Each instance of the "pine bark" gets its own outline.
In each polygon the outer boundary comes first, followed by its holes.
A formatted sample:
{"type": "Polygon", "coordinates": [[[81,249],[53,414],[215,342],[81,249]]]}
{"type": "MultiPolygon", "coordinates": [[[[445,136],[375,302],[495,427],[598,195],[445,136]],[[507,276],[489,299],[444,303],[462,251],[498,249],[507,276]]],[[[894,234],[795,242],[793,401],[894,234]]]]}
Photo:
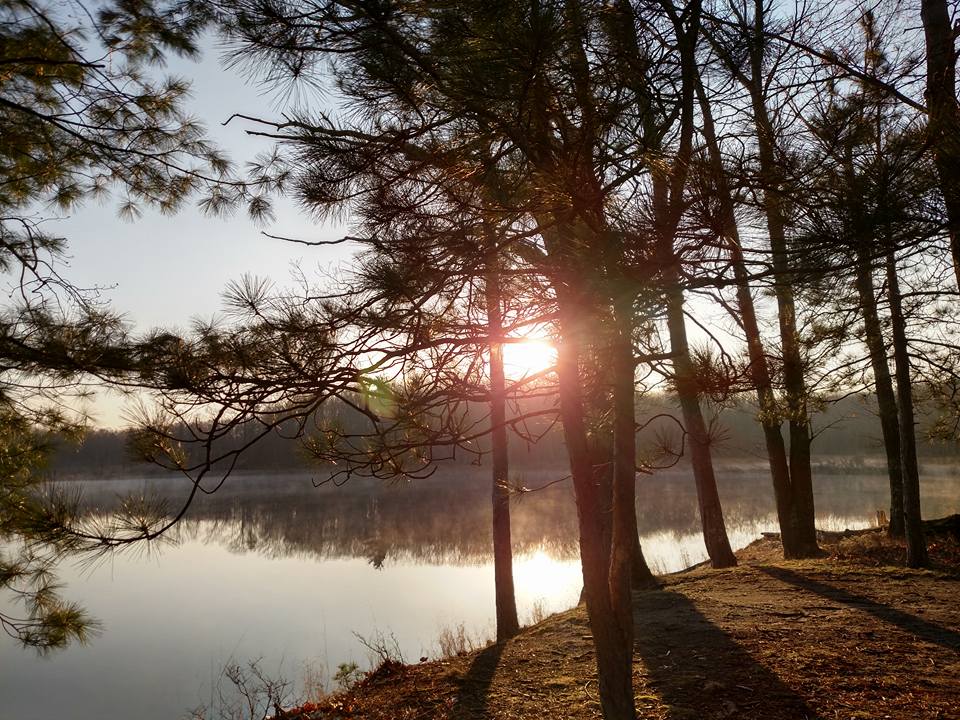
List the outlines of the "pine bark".
{"type": "MultiPolygon", "coordinates": [[[[784,551],[793,557],[814,557],[822,554],[816,539],[814,498],[812,485],[811,440],[804,369],[796,318],[796,307],[786,237],[786,217],[781,196],[782,180],[775,153],[775,132],[766,106],[760,81],[762,74],[762,53],[754,52],[752,59],[752,78],[749,86],[759,151],[759,177],[763,191],[763,205],[771,248],[774,283],[773,289],[777,304],[782,356],[782,368],[789,435],[789,453],[790,501],[793,507],[795,537],[791,539],[793,547],[784,551]]],[[[757,0],[755,14],[756,32],[762,36],[764,10],[761,0],[757,0]]]]}
{"type": "Polygon", "coordinates": [[[688,440],[704,542],[713,568],[734,567],[737,563],[728,539],[713,464],[709,435],[701,408],[694,366],[691,359],[685,325],[682,290],[675,282],[667,291],[667,321],[674,372],[674,379],[688,440]]]}
{"type": "Polygon", "coordinates": [[[777,194],[778,186],[775,155],[772,142],[773,130],[762,101],[755,102],[761,172],[764,188],[764,207],[771,247],[774,278],[774,293],[777,303],[782,359],[782,368],[789,436],[789,453],[790,493],[796,519],[795,557],[815,556],[819,554],[815,528],[815,511],[813,499],[809,421],[803,363],[796,320],[796,308],[788,257],[782,201],[777,194]]]}
{"type": "Polygon", "coordinates": [[[904,523],[907,549],[907,566],[912,567],[926,567],[929,562],[921,515],[919,471],[916,447],[915,424],[908,342],[897,269],[895,249],[891,247],[886,256],[887,291],[891,318],[896,384],[902,467],[904,523]]]}
{"type": "Polygon", "coordinates": [[[509,463],[506,421],[506,387],[503,356],[502,300],[499,275],[495,268],[489,268],[485,281],[485,287],[489,340],[489,355],[492,479],[492,529],[493,535],[496,625],[496,638],[498,642],[514,637],[519,630],[513,575],[510,512],[510,498],[508,482],[509,463]]]}
{"type": "Polygon", "coordinates": [[[771,475],[784,555],[788,558],[803,558],[807,553],[799,527],[800,523],[794,500],[790,467],[768,360],[764,349],[744,255],[734,210],[733,196],[726,178],[710,105],[699,81],[697,86],[709,156],[711,170],[720,207],[721,232],[727,244],[734,275],[739,319],[744,333],[749,361],[748,372],[757,396],[759,408],[759,421],[762,427],[771,475]]]}
{"type": "Polygon", "coordinates": [[[624,625],[621,619],[632,612],[629,596],[610,594],[611,585],[618,587],[623,584],[621,579],[611,579],[611,556],[604,546],[600,517],[602,510],[597,485],[594,481],[594,469],[587,441],[579,368],[581,340],[576,313],[586,305],[560,298],[561,340],[559,344],[557,368],[560,410],[578,510],[579,539],[586,605],[597,658],[600,702],[605,720],[634,720],[635,716],[632,683],[632,622],[624,625]]]}
{"type": "MultiPolygon", "coordinates": [[[[854,161],[854,149],[853,144],[846,146],[843,161],[846,188],[850,191],[847,200],[852,218],[855,280],[861,314],[864,321],[864,337],[871,363],[888,471],[890,494],[890,517],[889,534],[894,537],[903,537],[904,532],[902,455],[897,400],[888,363],[888,347],[883,335],[873,278],[874,260],[869,251],[874,239],[872,231],[867,236],[867,228],[874,227],[867,219],[860,196],[859,184],[854,161]]],[[[875,138],[877,150],[881,150],[881,136],[875,138]]]]}
{"type": "Polygon", "coordinates": [[[636,460],[635,365],[633,349],[633,304],[630,295],[621,294],[613,299],[613,327],[610,339],[613,374],[614,442],[613,473],[613,515],[610,562],[609,592],[615,612],[614,618],[621,641],[629,643],[628,658],[630,662],[628,670],[632,689],[633,611],[631,594],[635,556],[635,544],[638,538],[636,511],[636,460]]]}
{"type": "Polygon", "coordinates": [[[926,94],[928,117],[927,135],[932,149],[947,213],[948,229],[956,279],[960,288],[960,108],[956,93],[956,68],[957,56],[955,46],[956,31],[951,24],[947,0],[921,0],[921,18],[925,35],[927,71],[926,94]]]}
{"type": "MultiPolygon", "coordinates": [[[[623,551],[612,547],[613,542],[624,542],[623,531],[616,529],[617,521],[613,519],[610,544],[604,540],[603,515],[607,510],[596,475],[595,456],[588,439],[580,362],[589,347],[609,349],[594,319],[600,316],[598,299],[584,287],[583,279],[574,276],[572,270],[555,279],[558,312],[559,340],[557,351],[557,372],[559,408],[578,512],[579,543],[583,578],[583,593],[596,655],[601,710],[605,720],[636,720],[632,673],[633,641],[632,603],[629,592],[623,593],[622,588],[629,588],[631,564],[611,563],[611,557],[623,551]],[[615,577],[611,571],[615,566],[619,575],[615,577]]],[[[562,267],[578,267],[571,258],[581,252],[575,221],[565,222],[548,218],[540,225],[550,229],[543,233],[549,256],[563,259],[562,267]]],[[[627,512],[635,512],[635,505],[613,509],[615,519],[627,512]]],[[[632,537],[626,539],[632,553],[636,542],[636,520],[632,537]]],[[[614,506],[619,495],[614,488],[614,506]]]]}
{"type": "Polygon", "coordinates": [[[710,448],[710,441],[702,411],[700,394],[687,338],[683,308],[684,298],[680,274],[680,259],[674,247],[675,234],[683,211],[683,197],[691,157],[696,91],[699,81],[696,59],[696,48],[699,24],[699,5],[692,8],[691,27],[684,33],[678,32],[678,49],[680,53],[683,82],[681,114],[681,135],[673,169],[668,173],[653,172],[653,200],[659,255],[664,267],[662,272],[675,385],[687,434],[704,541],[713,568],[733,567],[737,563],[727,536],[710,448]]]}
{"type": "Polygon", "coordinates": [[[897,400],[889,367],[887,345],[883,337],[873,279],[873,271],[870,255],[860,246],[856,252],[857,271],[856,282],[862,315],[864,319],[864,338],[867,346],[874,375],[874,381],[887,466],[890,492],[890,519],[889,534],[894,537],[904,537],[904,512],[903,507],[904,493],[897,400]]]}

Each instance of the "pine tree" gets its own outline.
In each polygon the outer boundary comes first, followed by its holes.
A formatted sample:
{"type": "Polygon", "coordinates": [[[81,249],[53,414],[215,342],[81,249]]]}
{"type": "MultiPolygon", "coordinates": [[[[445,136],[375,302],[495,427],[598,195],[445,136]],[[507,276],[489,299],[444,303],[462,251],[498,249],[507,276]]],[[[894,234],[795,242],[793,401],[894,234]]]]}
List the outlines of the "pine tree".
{"type": "MultiPolygon", "coordinates": [[[[204,137],[203,128],[188,116],[183,104],[189,86],[179,79],[157,79],[154,69],[170,54],[196,56],[198,35],[209,18],[174,3],[133,0],[101,3],[93,14],[79,2],[24,2],[7,0],[0,5],[0,268],[20,281],[14,301],[0,313],[0,488],[0,589],[21,601],[22,613],[0,615],[4,629],[24,644],[46,651],[89,636],[94,623],[81,609],[61,599],[53,569],[63,553],[102,549],[102,532],[77,532],[77,499],[39,488],[46,452],[54,438],[79,435],[85,419],[71,408],[70,395],[83,396],[86,378],[115,378],[135,372],[140,360],[120,320],[101,303],[96,293],[79,288],[60,273],[67,241],[44,230],[44,213],[70,210],[89,200],[101,200],[115,191],[120,216],[134,219],[145,205],[174,213],[190,195],[204,192],[203,205],[212,212],[248,200],[255,214],[264,210],[246,184],[231,181],[229,163],[204,137]]],[[[132,509],[114,527],[136,529],[140,512],[132,509]]]]}

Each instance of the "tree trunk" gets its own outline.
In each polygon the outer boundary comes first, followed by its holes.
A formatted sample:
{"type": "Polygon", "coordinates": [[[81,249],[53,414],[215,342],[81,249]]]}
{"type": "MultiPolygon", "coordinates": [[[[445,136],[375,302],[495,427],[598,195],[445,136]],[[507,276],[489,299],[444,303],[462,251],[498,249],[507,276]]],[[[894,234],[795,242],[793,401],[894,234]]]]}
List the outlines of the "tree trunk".
{"type": "Polygon", "coordinates": [[[684,427],[687,433],[704,541],[713,568],[734,567],[736,563],[726,532],[712,460],[709,438],[700,405],[700,397],[687,338],[683,306],[684,301],[683,290],[680,285],[680,261],[674,247],[674,238],[679,216],[672,207],[668,177],[658,172],[653,173],[653,204],[661,261],[664,265],[662,272],[664,286],[668,330],[675,387],[680,404],[684,427]]]}
{"type": "Polygon", "coordinates": [[[704,541],[713,568],[733,567],[737,564],[727,534],[713,466],[709,436],[701,409],[694,368],[690,355],[685,325],[683,306],[683,290],[674,282],[667,290],[667,320],[674,371],[674,380],[680,403],[684,424],[688,439],[704,541]]]}
{"type": "Polygon", "coordinates": [[[598,518],[600,537],[604,552],[609,557],[612,545],[613,521],[613,507],[614,497],[613,493],[614,481],[613,462],[614,448],[612,432],[607,432],[608,428],[604,428],[602,431],[593,433],[588,439],[588,447],[592,464],[594,482],[597,488],[598,518]]]}
{"type": "MultiPolygon", "coordinates": [[[[598,490],[598,504],[600,508],[601,541],[607,555],[611,556],[613,527],[614,487],[613,446],[608,437],[594,438],[589,447],[594,468],[594,475],[598,490]]],[[[632,544],[631,563],[631,585],[633,589],[640,590],[651,589],[660,586],[647,564],[638,535],[632,544]]],[[[580,602],[585,602],[585,595],[581,591],[580,602]]],[[[636,514],[634,510],[633,526],[636,527],[636,514]]]]}
{"type": "Polygon", "coordinates": [[[904,537],[903,495],[904,491],[901,464],[900,432],[896,397],[888,363],[887,347],[882,334],[873,279],[872,265],[868,253],[861,247],[856,250],[857,272],[856,282],[864,324],[864,333],[874,375],[879,414],[887,463],[890,492],[890,519],[889,534],[894,537],[904,537]]]}
{"type": "Polygon", "coordinates": [[[925,33],[927,70],[926,96],[928,111],[928,138],[932,149],[947,213],[948,229],[956,279],[960,288],[960,109],[956,94],[956,69],[955,30],[951,25],[947,0],[921,0],[921,18],[925,33]]]}
{"type": "Polygon", "coordinates": [[[638,538],[636,511],[636,458],[635,365],[633,349],[633,303],[630,294],[620,293],[613,301],[614,326],[610,339],[611,362],[613,370],[614,441],[613,474],[613,516],[610,561],[609,592],[614,612],[614,619],[619,642],[626,646],[626,672],[631,694],[630,713],[634,713],[632,691],[633,612],[631,593],[633,567],[636,559],[635,548],[638,538]]]}
{"type": "Polygon", "coordinates": [[[638,535],[634,541],[631,571],[631,585],[634,590],[646,590],[658,587],[659,583],[647,564],[638,535]]]}
{"type": "MultiPolygon", "coordinates": [[[[597,660],[600,704],[604,720],[636,720],[632,681],[633,623],[623,625],[620,619],[633,614],[629,594],[610,594],[611,552],[604,545],[601,518],[602,510],[586,428],[580,361],[584,349],[597,342],[596,313],[597,302],[582,288],[578,278],[568,275],[557,280],[554,285],[557,298],[559,337],[556,368],[560,413],[578,513],[579,544],[583,577],[583,592],[597,660]]],[[[572,259],[579,244],[576,234],[568,223],[549,217],[540,226],[552,229],[542,232],[548,255],[563,258],[566,267],[576,267],[572,259]]],[[[635,541],[630,537],[631,549],[635,541]]]]}
{"type": "Polygon", "coordinates": [[[490,403],[492,457],[492,511],[496,620],[496,638],[498,642],[514,636],[519,630],[513,578],[510,512],[508,443],[506,425],[506,388],[503,357],[502,301],[499,276],[496,268],[490,268],[487,273],[485,287],[489,342],[490,403]]]}
{"type": "Polygon", "coordinates": [[[772,481],[784,555],[788,559],[805,557],[806,553],[799,529],[799,521],[792,492],[790,468],[768,364],[763,348],[756,313],[744,260],[737,236],[731,255],[737,286],[737,297],[748,348],[750,378],[756,389],[759,407],[759,419],[763,432],[772,481]]]}
{"type": "Polygon", "coordinates": [[[749,280],[749,275],[741,244],[730,187],[727,182],[710,106],[699,80],[697,87],[711,167],[721,207],[721,231],[728,245],[736,284],[736,293],[741,325],[744,332],[749,362],[748,372],[757,394],[759,409],[759,419],[763,432],[769,462],[783,549],[786,558],[798,558],[806,555],[798,527],[799,520],[795,509],[786,447],[781,430],[781,423],[767,358],[764,350],[749,280]]]}
{"type": "Polygon", "coordinates": [[[561,415],[578,510],[579,535],[585,599],[597,658],[600,698],[603,715],[606,720],[634,720],[635,714],[632,685],[632,624],[626,629],[618,620],[631,611],[628,597],[610,594],[610,555],[605,551],[600,520],[601,506],[585,429],[579,365],[581,339],[577,314],[584,312],[585,304],[560,300],[561,340],[558,347],[557,372],[561,415]]]}
{"type": "Polygon", "coordinates": [[[615,372],[615,403],[618,407],[617,413],[619,432],[616,445],[620,464],[616,463],[618,483],[625,485],[628,463],[632,463],[630,470],[632,481],[629,488],[622,488],[630,492],[621,492],[614,500],[614,508],[619,502],[624,513],[629,509],[630,517],[621,519],[621,534],[616,540],[629,546],[629,587],[634,590],[648,590],[658,587],[659,583],[647,564],[641,546],[637,521],[635,488],[636,484],[635,470],[636,458],[635,429],[635,368],[632,341],[628,344],[624,340],[624,332],[629,342],[632,325],[632,314],[623,320],[624,307],[620,307],[617,319],[620,334],[616,360],[613,364],[615,372]],[[628,429],[626,408],[629,401],[630,423],[628,429]],[[630,447],[626,447],[626,442],[629,437],[630,447]]]}
{"type": "Polygon", "coordinates": [[[790,442],[789,453],[790,492],[795,518],[794,557],[814,557],[822,554],[816,539],[814,499],[813,495],[810,445],[811,441],[803,360],[799,343],[795,304],[785,231],[786,221],[779,192],[781,181],[774,150],[774,132],[757,79],[760,75],[757,66],[754,71],[754,83],[750,88],[757,133],[763,201],[771,247],[774,276],[774,292],[777,303],[783,365],[783,379],[786,398],[790,442]]]}
{"type": "Polygon", "coordinates": [[[891,318],[895,365],[903,481],[903,501],[905,532],[907,548],[907,566],[912,567],[925,567],[929,562],[921,515],[919,475],[916,446],[910,363],[906,332],[906,323],[902,307],[902,299],[899,287],[895,249],[891,247],[886,256],[887,287],[891,318]]]}

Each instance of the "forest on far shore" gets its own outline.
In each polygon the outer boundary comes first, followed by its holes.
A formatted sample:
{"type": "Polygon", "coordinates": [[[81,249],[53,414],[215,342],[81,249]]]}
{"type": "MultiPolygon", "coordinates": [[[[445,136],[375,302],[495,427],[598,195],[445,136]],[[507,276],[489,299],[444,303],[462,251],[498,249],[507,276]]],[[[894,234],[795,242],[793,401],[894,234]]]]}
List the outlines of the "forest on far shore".
{"type": "MultiPolygon", "coordinates": [[[[824,404],[812,423],[816,435],[813,445],[814,463],[823,473],[834,469],[852,470],[863,464],[864,458],[883,455],[882,439],[873,396],[853,395],[824,404]]],[[[165,469],[139,459],[131,449],[132,429],[90,429],[79,442],[60,442],[49,460],[48,473],[54,479],[115,477],[167,473],[165,469]]],[[[763,458],[763,431],[756,421],[756,408],[751,404],[739,402],[713,407],[713,449],[715,457],[731,459],[763,458]]],[[[638,453],[648,458],[652,469],[690,461],[687,457],[673,458],[669,450],[680,448],[679,426],[665,416],[679,415],[675,401],[671,396],[656,394],[638,400],[638,423],[642,425],[648,418],[660,416],[637,434],[638,453]]],[[[263,438],[244,451],[237,466],[237,470],[289,472],[318,470],[317,462],[306,453],[296,432],[281,430],[263,438]]],[[[519,469],[564,468],[566,457],[561,426],[547,427],[545,422],[540,428],[530,428],[529,438],[513,433],[509,438],[512,464],[519,469]]],[[[928,439],[937,412],[922,413],[918,413],[919,456],[926,460],[959,458],[960,450],[956,444],[938,439],[928,439]]],[[[325,410],[325,421],[333,419],[344,425],[361,422],[358,413],[333,400],[325,410]]],[[[489,464],[489,442],[477,445],[481,455],[465,454],[445,462],[479,465],[489,464]]],[[[245,444],[249,428],[237,428],[221,446],[224,451],[245,444]]]]}

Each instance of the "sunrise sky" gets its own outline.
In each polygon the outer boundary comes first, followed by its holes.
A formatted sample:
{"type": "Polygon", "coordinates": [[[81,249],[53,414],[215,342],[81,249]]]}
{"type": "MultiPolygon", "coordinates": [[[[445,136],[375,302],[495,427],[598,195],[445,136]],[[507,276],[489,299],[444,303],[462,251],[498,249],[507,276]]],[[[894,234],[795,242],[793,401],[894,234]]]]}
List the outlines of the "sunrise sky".
{"type": "MultiPolygon", "coordinates": [[[[262,232],[308,240],[330,240],[344,235],[345,225],[315,222],[289,199],[275,200],[275,221],[259,227],[240,209],[227,218],[203,215],[192,202],[171,217],[145,207],[141,219],[130,222],[117,218],[118,197],[112,197],[102,204],[90,203],[69,214],[56,217],[54,210],[43,210],[47,229],[68,238],[70,260],[63,274],[80,287],[101,287],[115,312],[121,313],[138,333],[154,328],[185,329],[194,318],[208,319],[221,312],[224,287],[248,273],[267,278],[281,286],[290,281],[292,269],[297,266],[317,282],[347,264],[354,249],[350,244],[312,248],[265,237],[262,232]]],[[[223,50],[211,41],[199,62],[174,58],[163,72],[191,79],[192,95],[188,108],[207,126],[210,136],[240,166],[270,146],[268,141],[245,133],[252,125],[239,120],[222,125],[234,113],[276,119],[295,98],[313,107],[332,106],[331,96],[301,88],[296,96],[279,89],[265,90],[254,82],[244,82],[238,69],[224,68],[223,50]]],[[[131,399],[100,392],[90,408],[94,425],[109,427],[125,426],[125,408],[131,407],[131,399]]],[[[536,373],[552,361],[552,350],[535,344],[528,348],[512,348],[507,359],[511,376],[524,375],[521,365],[536,373]]],[[[717,312],[706,301],[690,298],[702,316],[717,312]]],[[[707,337],[695,326],[689,326],[692,339],[703,340],[707,337]]]]}
{"type": "MultiPolygon", "coordinates": [[[[104,286],[115,310],[123,313],[140,331],[156,326],[184,326],[194,316],[208,317],[219,310],[222,291],[227,282],[249,272],[282,282],[289,278],[291,263],[300,263],[305,270],[327,269],[349,256],[350,250],[344,246],[309,248],[263,237],[261,231],[311,240],[338,236],[338,227],[313,223],[289,199],[277,204],[277,221],[259,228],[241,210],[230,218],[212,217],[202,215],[193,203],[172,217],[145,208],[143,217],[135,222],[118,221],[116,196],[102,205],[93,203],[46,225],[47,229],[68,238],[71,260],[66,276],[80,286],[104,286]]],[[[170,74],[191,78],[193,90],[189,109],[206,124],[212,138],[240,165],[269,144],[245,134],[243,124],[220,125],[234,112],[273,118],[282,108],[279,92],[264,93],[257,86],[243,83],[237,71],[222,69],[218,49],[210,46],[200,63],[176,59],[167,69],[170,74]]],[[[311,102],[330,102],[313,96],[311,102]]],[[[54,214],[47,209],[42,217],[54,214]]]]}

